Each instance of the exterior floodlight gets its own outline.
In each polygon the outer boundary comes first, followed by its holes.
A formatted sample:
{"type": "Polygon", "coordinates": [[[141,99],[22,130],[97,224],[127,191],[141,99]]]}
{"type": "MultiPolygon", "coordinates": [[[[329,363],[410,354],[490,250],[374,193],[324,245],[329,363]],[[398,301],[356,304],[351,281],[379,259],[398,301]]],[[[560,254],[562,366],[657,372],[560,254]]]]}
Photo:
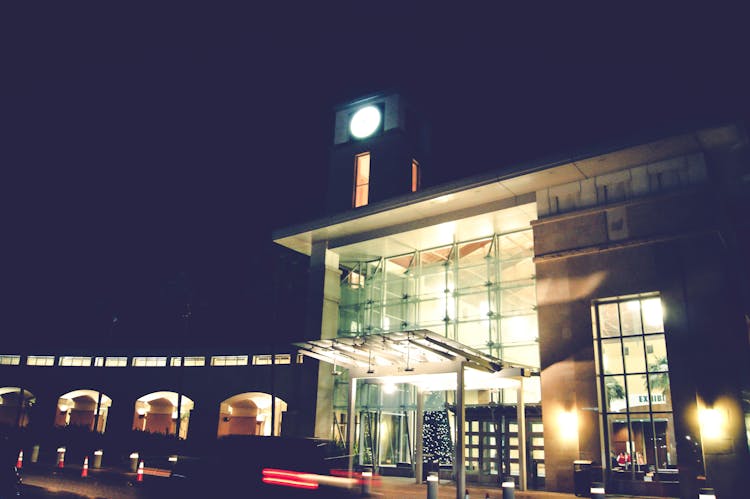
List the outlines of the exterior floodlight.
{"type": "Polygon", "coordinates": [[[355,112],[350,121],[350,133],[356,138],[360,139],[368,137],[374,133],[379,127],[381,120],[381,114],[379,109],[374,106],[367,106],[355,112]]]}

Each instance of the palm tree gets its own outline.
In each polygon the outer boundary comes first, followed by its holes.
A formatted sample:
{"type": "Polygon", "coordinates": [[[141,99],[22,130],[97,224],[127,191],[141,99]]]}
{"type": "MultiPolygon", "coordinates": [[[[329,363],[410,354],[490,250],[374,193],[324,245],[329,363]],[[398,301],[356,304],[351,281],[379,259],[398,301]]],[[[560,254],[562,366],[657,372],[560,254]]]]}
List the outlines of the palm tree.
{"type": "Polygon", "coordinates": [[[666,356],[662,357],[657,357],[652,364],[649,364],[648,369],[649,372],[648,379],[652,399],[654,394],[660,394],[664,395],[664,404],[671,407],[670,386],[668,367],[668,362],[666,356]]]}
{"type": "Polygon", "coordinates": [[[608,405],[611,405],[612,401],[625,398],[625,391],[622,385],[613,377],[607,377],[605,383],[608,405]]]}

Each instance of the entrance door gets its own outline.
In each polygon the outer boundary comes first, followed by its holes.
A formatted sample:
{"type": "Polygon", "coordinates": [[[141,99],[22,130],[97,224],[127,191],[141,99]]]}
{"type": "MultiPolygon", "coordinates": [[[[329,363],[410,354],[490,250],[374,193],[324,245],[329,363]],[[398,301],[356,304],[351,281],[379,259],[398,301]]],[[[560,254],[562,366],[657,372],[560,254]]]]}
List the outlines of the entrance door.
{"type": "Polygon", "coordinates": [[[376,453],[378,457],[379,466],[396,466],[400,463],[410,464],[410,459],[411,451],[408,436],[408,424],[405,414],[381,412],[378,433],[378,449],[376,453]]]}

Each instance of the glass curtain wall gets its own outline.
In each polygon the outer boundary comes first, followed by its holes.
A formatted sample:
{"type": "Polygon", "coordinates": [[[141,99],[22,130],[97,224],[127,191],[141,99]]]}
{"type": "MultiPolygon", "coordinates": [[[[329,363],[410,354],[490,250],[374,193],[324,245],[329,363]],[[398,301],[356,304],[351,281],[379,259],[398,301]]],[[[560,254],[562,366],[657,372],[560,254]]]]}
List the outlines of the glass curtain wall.
{"type": "MultiPolygon", "coordinates": [[[[408,330],[427,329],[514,364],[538,367],[539,363],[533,235],[530,229],[491,235],[483,238],[366,261],[342,262],[341,299],[339,309],[339,336],[356,336],[408,330]]],[[[359,388],[356,419],[360,464],[410,463],[414,428],[415,392],[410,385],[399,385],[400,398],[397,405],[391,395],[383,393],[380,385],[367,383],[359,388]]],[[[335,380],[334,407],[337,421],[334,435],[345,435],[345,430],[341,426],[346,411],[347,377],[343,374],[335,380]]],[[[532,403],[540,399],[538,377],[527,381],[527,402],[532,403]]],[[[440,404],[426,404],[425,411],[446,411],[444,404],[452,399],[453,393],[439,393],[440,404]]],[[[515,403],[515,388],[496,393],[495,403],[515,403]]]]}
{"type": "Polygon", "coordinates": [[[596,303],[594,309],[596,327],[594,331],[597,356],[597,372],[605,422],[607,451],[610,457],[608,466],[612,471],[636,476],[657,471],[676,470],[677,458],[669,378],[669,369],[660,296],[648,295],[615,299],[596,303]]]}
{"type": "Polygon", "coordinates": [[[370,261],[343,263],[339,329],[339,336],[353,336],[405,330],[427,329],[512,363],[539,366],[537,321],[533,255],[533,236],[531,230],[523,230],[370,261]]]}

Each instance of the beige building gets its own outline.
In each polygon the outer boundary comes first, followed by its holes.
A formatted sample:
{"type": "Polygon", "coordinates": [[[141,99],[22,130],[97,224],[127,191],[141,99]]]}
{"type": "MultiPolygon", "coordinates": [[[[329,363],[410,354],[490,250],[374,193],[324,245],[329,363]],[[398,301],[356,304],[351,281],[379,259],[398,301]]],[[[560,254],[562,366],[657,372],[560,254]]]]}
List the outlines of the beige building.
{"type": "Polygon", "coordinates": [[[311,257],[307,336],[299,341],[300,352],[320,360],[315,436],[336,439],[351,447],[354,467],[373,466],[381,473],[423,477],[425,462],[458,481],[460,491],[465,480],[492,484],[511,476],[519,487],[574,492],[587,484],[585,472],[604,480],[608,492],[696,497],[700,487],[714,487],[721,498],[748,489],[748,331],[746,321],[749,314],[746,258],[750,231],[742,213],[749,213],[750,169],[746,131],[736,123],[662,136],[553,162],[536,163],[422,190],[421,174],[430,170],[421,124],[402,97],[386,93],[337,108],[326,218],[275,232],[274,241],[311,257]]]}

